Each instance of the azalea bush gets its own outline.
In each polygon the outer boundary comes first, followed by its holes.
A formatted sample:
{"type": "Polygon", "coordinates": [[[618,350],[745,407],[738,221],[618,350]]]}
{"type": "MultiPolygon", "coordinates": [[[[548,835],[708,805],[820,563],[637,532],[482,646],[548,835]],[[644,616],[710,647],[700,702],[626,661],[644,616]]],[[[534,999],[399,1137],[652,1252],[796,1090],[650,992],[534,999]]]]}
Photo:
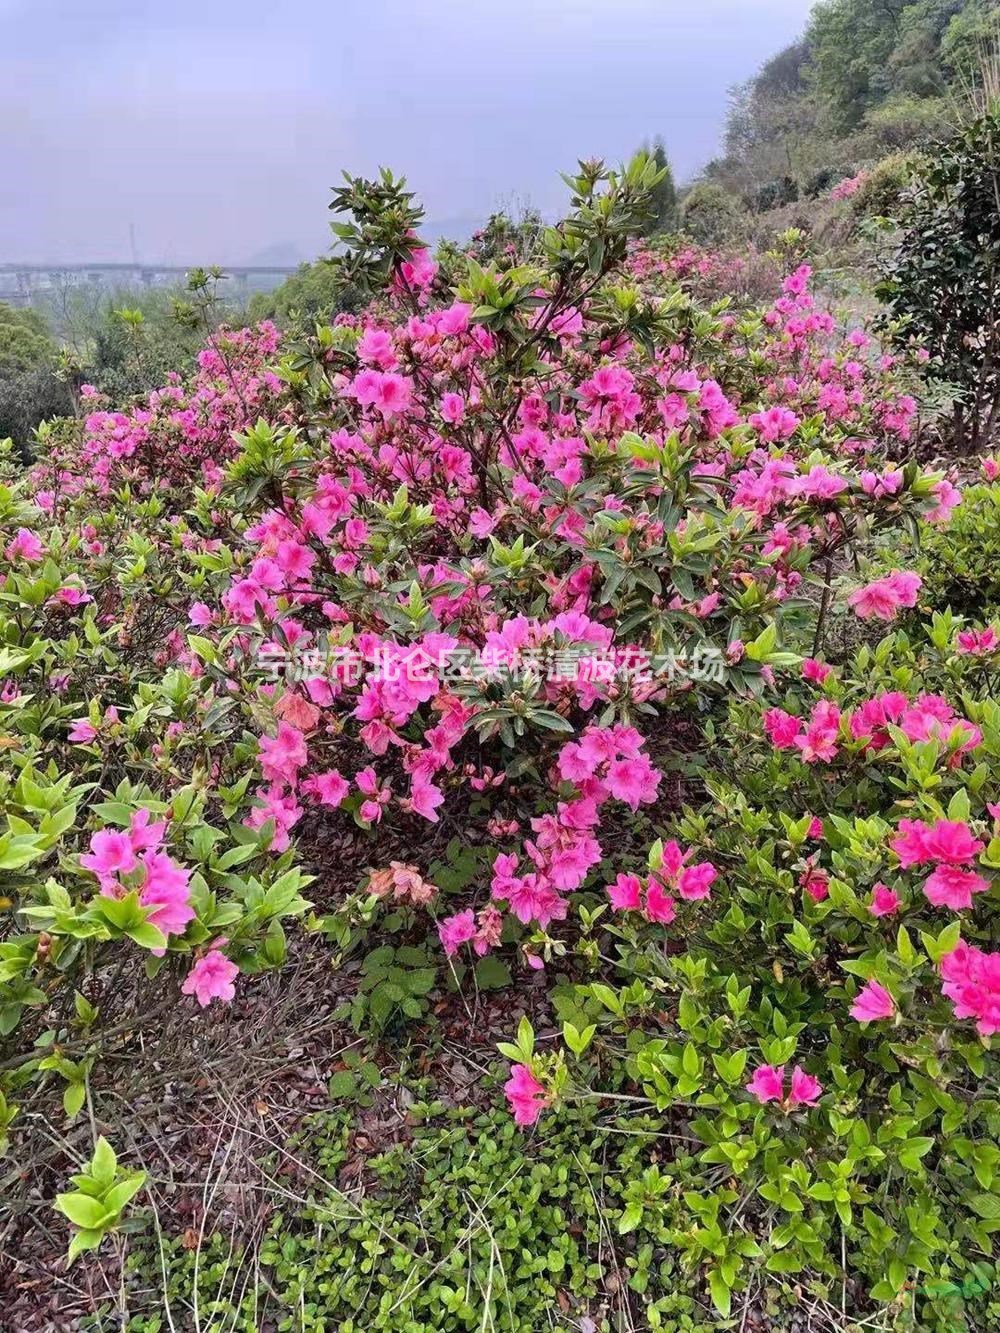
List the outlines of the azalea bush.
{"type": "Polygon", "coordinates": [[[993,780],[1000,737],[1000,710],[988,690],[997,641],[948,615],[938,614],[917,641],[895,633],[836,668],[808,657],[771,706],[734,704],[716,740],[708,803],[677,820],[674,836],[608,883],[604,928],[613,941],[618,980],[580,981],[557,994],[565,1047],[543,1056],[525,1029],[509,1053],[518,1063],[507,1092],[520,1120],[533,1123],[556,1102],[638,1089],[652,1107],[679,1116],[687,1149],[663,1171],[663,1190],[643,1196],[622,1222],[680,1248],[689,1266],[705,1265],[716,1306],[726,1314],[754,1270],[808,1280],[816,1294],[831,1294],[846,1272],[877,1301],[909,1303],[915,1287],[931,1326],[946,1328],[955,1311],[946,1289],[967,1279],[986,1292],[994,1283],[998,1098],[990,1039],[1000,1028],[1000,968],[992,887],[1000,856],[1000,808],[993,780]],[[678,1206],[671,1184],[712,1181],[711,1204],[689,1192],[678,1206]]]}
{"type": "MultiPolygon", "coordinates": [[[[724,1314],[753,1266],[831,1291],[850,1269],[859,1300],[891,1301],[914,1272],[963,1271],[989,1249],[993,1122],[984,1045],[994,1022],[988,907],[992,843],[988,760],[999,725],[985,684],[995,645],[988,624],[938,617],[928,650],[898,636],[838,671],[816,659],[835,609],[871,625],[920,608],[923,576],[909,563],[863,573],[872,544],[946,524],[962,497],[946,472],[900,462],[920,425],[915,366],[816,300],[808,266],[796,262],[764,305],[698,304],[701,263],[640,248],[659,168],[642,153],[619,171],[587,161],[570,178],[569,215],[490,264],[485,250],[434,257],[418,236],[423,212],[400,179],[347,179],[334,195],[337,279],[368,304],[306,334],[212,328],[195,370],[134,403],[112,404],[84,385],[82,421],[43,427],[33,468],[0,490],[3,754],[0,853],[7,927],[0,948],[0,1029],[12,1049],[0,1072],[2,1125],[16,1143],[20,1100],[76,1118],[102,1086],[101,1055],[170,1008],[217,1014],[287,956],[292,921],[322,936],[352,989],[343,1015],[359,1033],[402,1037],[450,993],[519,987],[541,971],[565,1046],[541,1045],[527,1018],[509,1033],[505,1095],[518,1127],[545,1126],[572,1098],[637,1098],[684,1145],[671,1163],[650,1163],[625,1186],[618,1232],[672,1245],[724,1314]]],[[[120,1229],[115,1195],[104,1214],[77,1206],[75,1254],[120,1229]]],[[[337,1088],[358,1091],[351,1066],[337,1088]]]]}

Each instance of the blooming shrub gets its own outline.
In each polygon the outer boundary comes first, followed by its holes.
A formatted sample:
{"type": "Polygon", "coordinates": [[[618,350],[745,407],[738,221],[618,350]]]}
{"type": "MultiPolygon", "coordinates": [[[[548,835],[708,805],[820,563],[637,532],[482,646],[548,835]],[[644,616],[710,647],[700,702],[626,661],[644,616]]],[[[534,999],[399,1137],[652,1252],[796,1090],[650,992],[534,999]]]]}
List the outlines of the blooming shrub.
{"type": "Polygon", "coordinates": [[[1000,867],[999,807],[991,783],[1000,744],[1000,708],[986,692],[975,659],[956,650],[955,621],[939,614],[921,643],[899,632],[836,669],[808,660],[773,708],[735,703],[714,750],[709,803],[679,820],[676,833],[716,868],[708,900],[682,905],[675,919],[621,911],[624,881],[662,883],[663,848],[607,888],[622,985],[581,981],[557,994],[567,1051],[542,1057],[532,1053],[529,1032],[510,1051],[537,1083],[532,1120],[557,1100],[636,1085],[653,1106],[680,1116],[691,1153],[667,1166],[668,1176],[724,1171],[718,1216],[707,1229],[693,1198],[643,1224],[708,1270],[715,1304],[726,1312],[753,1259],[773,1274],[811,1273],[839,1281],[841,1234],[848,1272],[858,1275],[876,1300],[893,1301],[914,1269],[925,1276],[992,1273],[997,1108],[990,1038],[1000,1023],[1000,954],[994,950],[993,872],[1000,867]]]}
{"type": "MultiPolygon", "coordinates": [[[[997,863],[984,757],[997,744],[997,708],[977,685],[994,646],[982,627],[935,620],[933,662],[897,637],[845,672],[797,650],[820,633],[837,576],[876,535],[946,521],[961,496],[945,474],[892,464],[918,425],[909,366],[818,303],[802,264],[762,310],[699,309],[679,273],[635,249],[657,170],[642,154],[620,172],[581,163],[568,219],[500,268],[467,256],[452,287],[419,237],[420,209],[390,173],[337,190],[340,277],[371,297],[367,309],[284,344],[272,327],[215,335],[195,375],[119,412],[98,402],[77,433],[65,427],[23,483],[0,490],[5,752],[0,866],[17,924],[0,944],[0,1032],[17,1035],[3,1093],[60,1085],[67,1115],[78,1115],[104,1042],[140,1023],[144,1001],[214,1010],[240,996],[246,977],[285,959],[285,920],[307,913],[307,885],[337,960],[361,954],[349,1017],[360,1030],[424,1018],[438,987],[496,987],[548,968],[567,1049],[540,1057],[527,1019],[509,1044],[506,1095],[519,1125],[543,1124],[569,1096],[642,1096],[657,1113],[679,1113],[690,1154],[628,1187],[620,1228],[671,1240],[726,1314],[749,1259],[829,1285],[840,1272],[840,1234],[876,1299],[890,1300],[909,1273],[943,1263],[935,1233],[952,1179],[990,1189],[992,1107],[964,1084],[985,1071],[982,1041],[996,1022],[986,869],[997,863]],[[734,759],[705,783],[714,805],[670,823],[668,790],[685,726],[734,759]],[[371,851],[347,893],[322,849],[346,829],[371,851]],[[695,1159],[714,1187],[667,1217],[667,1183],[695,1159]],[[958,1133],[945,1171],[926,1172],[936,1135],[958,1133]],[[875,1190],[891,1178],[898,1206],[874,1212],[875,1190]],[[952,1034],[946,1044],[927,1036],[925,1012],[952,1034]],[[905,1067],[918,1101],[888,1085],[905,1067]],[[125,1005],[113,993],[123,972],[137,994],[125,1005]]],[[[923,595],[919,573],[897,567],[845,597],[860,618],[889,620],[923,595]]],[[[990,1215],[963,1206],[947,1256],[988,1241],[990,1215]]]]}

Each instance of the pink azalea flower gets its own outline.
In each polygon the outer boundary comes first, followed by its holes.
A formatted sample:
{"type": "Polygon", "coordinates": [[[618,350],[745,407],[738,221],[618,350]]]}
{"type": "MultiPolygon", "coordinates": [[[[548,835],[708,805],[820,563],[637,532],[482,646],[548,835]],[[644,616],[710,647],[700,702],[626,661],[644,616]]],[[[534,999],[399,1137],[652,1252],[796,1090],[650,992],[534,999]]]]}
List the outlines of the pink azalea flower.
{"type": "Polygon", "coordinates": [[[548,1100],[544,1087],[537,1081],[529,1067],[522,1064],[513,1065],[510,1077],[504,1086],[504,1091],[513,1112],[515,1123],[521,1126],[533,1125],[547,1104],[548,1100]]]}
{"type": "Polygon", "coordinates": [[[981,630],[965,630],[959,631],[956,637],[956,648],[958,652],[965,654],[983,654],[993,652],[1000,644],[997,632],[991,627],[981,630]]]}
{"type": "Polygon", "coordinates": [[[990,887],[989,881],[974,872],[946,864],[939,864],[924,884],[924,892],[929,901],[936,906],[943,906],[958,911],[971,908],[973,895],[987,891],[990,887]]]}
{"type": "Polygon", "coordinates": [[[805,658],[802,664],[802,675],[805,680],[822,685],[830,675],[833,669],[830,665],[820,662],[813,658],[805,658]]]}
{"type": "Polygon", "coordinates": [[[69,741],[79,744],[90,744],[96,739],[98,732],[88,719],[79,719],[73,723],[68,735],[69,741]]]}
{"type": "Polygon", "coordinates": [[[351,785],[335,768],[324,772],[318,773],[305,780],[301,785],[302,791],[312,796],[321,805],[334,809],[339,807],[348,794],[351,785]]]}
{"type": "Polygon", "coordinates": [[[689,900],[700,900],[710,897],[710,887],[717,877],[717,869],[709,863],[698,863],[682,870],[677,882],[677,892],[682,899],[689,900]]]}
{"type": "Polygon", "coordinates": [[[876,618],[888,621],[894,619],[899,609],[914,607],[923,580],[913,571],[894,571],[893,573],[857,590],[849,596],[848,603],[861,619],[876,618]]]}
{"type": "Polygon", "coordinates": [[[104,829],[94,833],[90,839],[90,853],[80,856],[81,865],[90,870],[102,880],[129,873],[137,867],[138,860],[128,833],[110,829],[104,829]]]}
{"type": "Polygon", "coordinates": [[[21,527],[7,546],[5,552],[7,560],[12,562],[18,559],[22,559],[30,563],[40,561],[44,554],[44,548],[37,535],[25,527],[21,527]]]}
{"type": "Polygon", "coordinates": [[[942,957],[939,963],[943,994],[952,1001],[956,1019],[975,1018],[977,1030],[981,1036],[987,1037],[1000,1032],[1000,952],[987,953],[960,940],[955,949],[942,957]]]}
{"type": "Polygon", "coordinates": [[[228,1004],[235,996],[234,980],[240,971],[236,965],[217,949],[213,949],[197,961],[182,985],[182,992],[187,995],[195,995],[200,1006],[205,1008],[214,998],[228,1004]]]}
{"type": "Polygon", "coordinates": [[[893,1017],[896,1012],[895,1002],[889,992],[877,981],[871,979],[857,995],[850,1009],[851,1016],[860,1023],[865,1024],[893,1017]]]}
{"type": "Polygon", "coordinates": [[[779,708],[772,708],[765,711],[763,715],[763,722],[764,728],[772,744],[776,749],[786,749],[793,748],[802,729],[802,720],[790,714],[779,708]]]}
{"type": "Polygon", "coordinates": [[[669,896],[661,883],[656,878],[651,878],[647,887],[645,907],[645,912],[648,919],[661,924],[668,924],[676,918],[676,911],[673,899],[669,896]]]}
{"type": "Polygon", "coordinates": [[[190,871],[178,865],[166,854],[148,849],[142,856],[142,864],[146,871],[146,878],[139,895],[140,904],[149,910],[147,920],[166,935],[181,934],[196,914],[189,904],[189,890],[190,871]]]}
{"type": "Polygon", "coordinates": [[[441,417],[450,424],[457,426],[461,424],[464,417],[465,407],[465,401],[461,394],[450,392],[444,394],[441,403],[441,417]]]}
{"type": "Polygon", "coordinates": [[[879,917],[891,915],[897,912],[900,906],[900,900],[898,894],[880,881],[873,886],[871,901],[869,905],[869,911],[872,916],[879,917]]]}
{"type": "Polygon", "coordinates": [[[792,1071],[788,1101],[790,1107],[801,1105],[811,1106],[815,1105],[822,1091],[822,1086],[816,1078],[804,1072],[797,1064],[792,1071]]]}
{"type": "Polygon", "coordinates": [[[756,1070],[745,1088],[763,1104],[772,1101],[781,1101],[783,1097],[784,1066],[775,1067],[768,1065],[763,1065],[756,1070]]]}
{"type": "Polygon", "coordinates": [[[640,906],[641,881],[636,875],[620,873],[613,884],[606,887],[612,906],[617,910],[638,910],[640,906]]]}
{"type": "Polygon", "coordinates": [[[823,762],[828,764],[836,756],[841,714],[839,709],[831,700],[821,699],[813,707],[809,722],[804,732],[794,738],[794,745],[800,749],[802,759],[807,763],[823,762]]]}
{"type": "Polygon", "coordinates": [[[477,933],[477,928],[473,909],[468,909],[438,921],[438,931],[446,956],[451,957],[457,952],[462,944],[474,939],[477,933]]]}

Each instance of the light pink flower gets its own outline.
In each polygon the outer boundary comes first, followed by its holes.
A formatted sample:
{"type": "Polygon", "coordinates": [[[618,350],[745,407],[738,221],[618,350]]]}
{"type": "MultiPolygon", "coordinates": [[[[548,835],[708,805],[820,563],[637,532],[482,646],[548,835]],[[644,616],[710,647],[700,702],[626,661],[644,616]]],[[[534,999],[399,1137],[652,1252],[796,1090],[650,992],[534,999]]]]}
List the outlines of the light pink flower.
{"type": "Polygon", "coordinates": [[[133,871],[138,866],[138,860],[128,833],[110,829],[104,829],[93,833],[90,842],[90,852],[81,856],[81,865],[90,870],[102,880],[133,871]]]}
{"type": "Polygon", "coordinates": [[[473,940],[477,933],[477,929],[473,909],[468,909],[438,921],[438,933],[446,955],[450,957],[456,953],[462,944],[473,940]]]}
{"type": "Polygon", "coordinates": [[[214,998],[228,1004],[235,996],[234,980],[239,972],[238,966],[218,950],[213,949],[197,961],[182,985],[182,992],[187,995],[195,995],[200,1006],[205,1008],[214,998]]]}

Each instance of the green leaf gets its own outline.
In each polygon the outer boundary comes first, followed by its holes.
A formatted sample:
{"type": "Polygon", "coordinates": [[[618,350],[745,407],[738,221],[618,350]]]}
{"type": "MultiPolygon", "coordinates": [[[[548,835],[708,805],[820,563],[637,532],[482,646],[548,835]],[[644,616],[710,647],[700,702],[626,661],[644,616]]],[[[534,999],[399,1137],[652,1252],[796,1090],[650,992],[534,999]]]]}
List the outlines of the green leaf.
{"type": "Polygon", "coordinates": [[[731,1307],[731,1291],[719,1269],[714,1269],[709,1276],[709,1285],[713,1303],[723,1318],[729,1318],[731,1307]]]}
{"type": "Polygon", "coordinates": [[[75,1192],[58,1195],[54,1206],[61,1212],[75,1225],[83,1228],[98,1229],[109,1219],[109,1212],[102,1201],[84,1194],[75,1192]]]}
{"type": "Polygon", "coordinates": [[[336,1100],[349,1097],[354,1097],[357,1093],[357,1086],[355,1075],[349,1070],[342,1070],[334,1073],[330,1078],[328,1084],[328,1092],[331,1099],[336,1100]]]}
{"type": "Polygon", "coordinates": [[[487,955],[478,961],[475,968],[475,975],[477,986],[481,989],[488,990],[505,988],[512,984],[512,977],[508,965],[500,959],[492,955],[487,955]]]}
{"type": "Polygon", "coordinates": [[[67,1085],[63,1093],[63,1105],[65,1113],[70,1119],[78,1114],[84,1103],[86,1095],[86,1089],[83,1082],[72,1082],[67,1085]]]}
{"type": "Polygon", "coordinates": [[[98,1184],[105,1188],[112,1184],[117,1170],[117,1160],[115,1152],[104,1136],[99,1136],[89,1167],[89,1173],[98,1184]]]}

